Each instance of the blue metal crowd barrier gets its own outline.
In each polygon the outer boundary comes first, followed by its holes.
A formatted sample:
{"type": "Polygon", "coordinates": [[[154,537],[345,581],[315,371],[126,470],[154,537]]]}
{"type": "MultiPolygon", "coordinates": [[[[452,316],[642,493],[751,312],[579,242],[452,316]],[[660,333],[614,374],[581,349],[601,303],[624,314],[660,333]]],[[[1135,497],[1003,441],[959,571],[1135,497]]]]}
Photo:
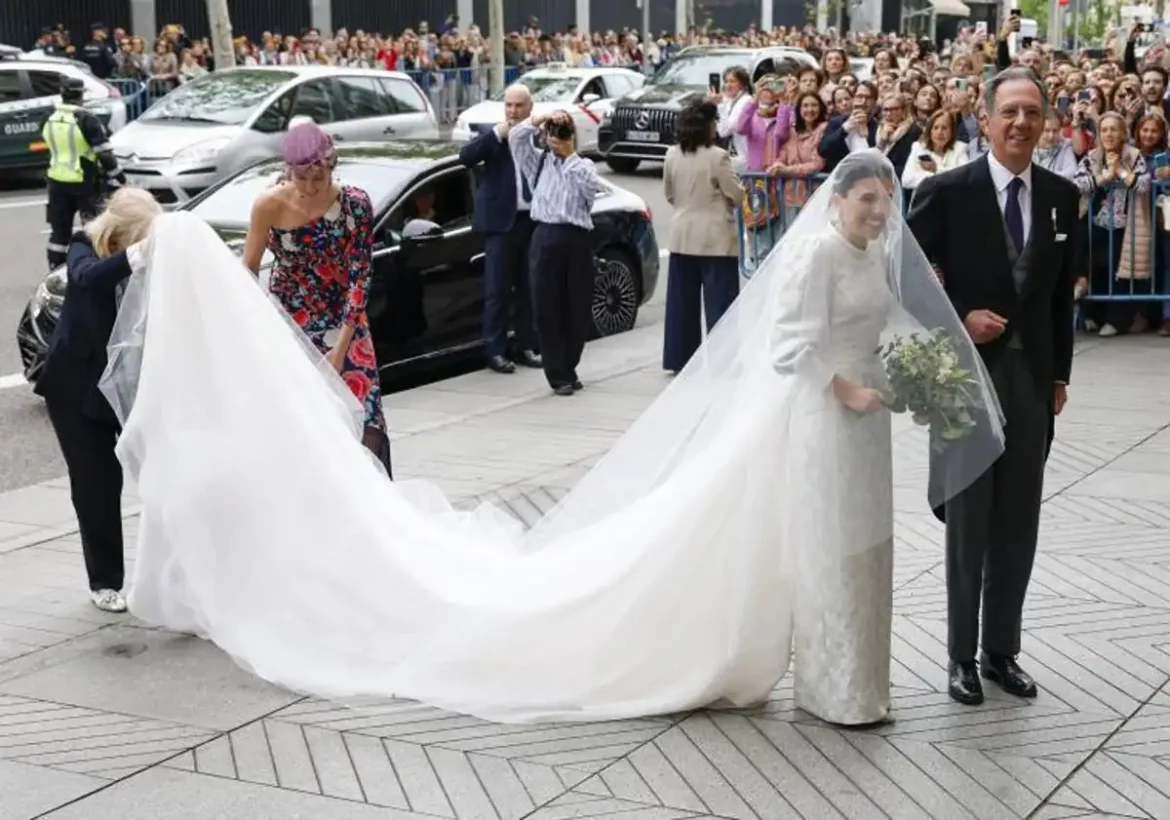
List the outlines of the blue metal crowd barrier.
{"type": "MultiPolygon", "coordinates": [[[[430,100],[440,124],[452,125],[461,112],[487,99],[490,92],[490,66],[436,70],[414,70],[405,72],[418,84],[430,100]]],[[[505,85],[515,82],[523,71],[517,66],[506,66],[505,71],[505,85]]]]}

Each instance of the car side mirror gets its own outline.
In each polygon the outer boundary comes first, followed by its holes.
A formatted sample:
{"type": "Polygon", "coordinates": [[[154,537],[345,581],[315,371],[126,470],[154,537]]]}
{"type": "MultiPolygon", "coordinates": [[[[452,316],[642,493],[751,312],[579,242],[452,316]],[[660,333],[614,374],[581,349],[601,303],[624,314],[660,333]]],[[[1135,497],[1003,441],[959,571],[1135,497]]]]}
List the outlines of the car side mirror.
{"type": "Polygon", "coordinates": [[[601,100],[601,96],[595,93],[587,93],[582,96],[581,101],[583,105],[590,105],[601,100]]]}
{"type": "Polygon", "coordinates": [[[444,235],[442,227],[436,226],[423,232],[408,234],[404,234],[401,239],[400,246],[403,254],[409,254],[419,246],[432,243],[443,238],[444,235]]]}

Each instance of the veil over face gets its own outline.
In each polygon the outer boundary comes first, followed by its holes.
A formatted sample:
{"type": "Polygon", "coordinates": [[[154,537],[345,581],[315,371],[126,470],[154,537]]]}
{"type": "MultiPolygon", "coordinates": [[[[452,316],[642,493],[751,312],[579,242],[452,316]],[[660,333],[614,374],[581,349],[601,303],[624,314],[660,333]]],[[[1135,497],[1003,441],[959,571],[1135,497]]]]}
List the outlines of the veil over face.
{"type": "MultiPolygon", "coordinates": [[[[839,544],[843,553],[889,539],[893,516],[867,506],[871,479],[892,495],[889,464],[831,430],[850,429],[855,421],[832,394],[834,378],[866,379],[890,392],[891,406],[906,405],[925,426],[894,451],[933,468],[930,503],[943,501],[978,477],[1003,449],[997,404],[979,357],[902,218],[894,170],[878,151],[850,155],[816,193],[691,361],[564,500],[527,533],[491,505],[456,512],[434,484],[388,480],[360,443],[360,411],[347,388],[206,224],[188,212],[156,219],[146,270],[135,274],[120,307],[102,387],[124,426],[118,452],[145,505],[129,605],[144,620],[210,638],[247,668],[275,683],[335,700],[394,695],[498,721],[601,720],[693,709],[721,699],[742,706],[764,698],[787,669],[795,591],[794,545],[839,544]],[[878,346],[883,338],[903,342],[894,358],[902,368],[886,386],[878,346]],[[846,468],[860,482],[830,505],[825,495],[846,468]]],[[[873,431],[889,419],[873,414],[873,431]]]]}

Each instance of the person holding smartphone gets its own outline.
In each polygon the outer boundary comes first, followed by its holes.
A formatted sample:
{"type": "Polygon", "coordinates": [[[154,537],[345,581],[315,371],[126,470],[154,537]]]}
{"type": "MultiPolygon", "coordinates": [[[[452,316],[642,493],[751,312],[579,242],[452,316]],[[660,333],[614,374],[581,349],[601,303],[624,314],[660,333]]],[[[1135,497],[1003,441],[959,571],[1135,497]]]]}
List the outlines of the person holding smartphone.
{"type": "Polygon", "coordinates": [[[748,152],[746,138],[737,128],[743,114],[744,109],[752,99],[748,91],[751,82],[747,70],[739,65],[726,70],[721,77],[714,75],[710,78],[712,86],[709,97],[710,101],[715,103],[717,108],[716,132],[719,140],[728,145],[733,169],[738,174],[744,172],[748,152]],[[721,79],[721,85],[715,82],[721,79]]]}
{"type": "Polygon", "coordinates": [[[920,138],[913,147],[902,174],[902,184],[906,190],[912,192],[926,179],[936,174],[959,166],[968,161],[968,145],[957,138],[958,129],[956,120],[952,113],[944,109],[940,109],[930,116],[920,138]]]}

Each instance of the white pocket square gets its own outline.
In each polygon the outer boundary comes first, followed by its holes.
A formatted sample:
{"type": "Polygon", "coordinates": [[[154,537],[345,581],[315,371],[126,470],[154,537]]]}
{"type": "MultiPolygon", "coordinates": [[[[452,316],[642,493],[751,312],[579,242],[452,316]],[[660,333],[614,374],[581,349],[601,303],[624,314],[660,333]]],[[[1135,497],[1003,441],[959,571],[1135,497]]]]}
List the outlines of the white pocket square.
{"type": "Polygon", "coordinates": [[[1063,233],[1057,233],[1054,238],[1054,242],[1063,242],[1067,240],[1067,235],[1063,233]]]}

